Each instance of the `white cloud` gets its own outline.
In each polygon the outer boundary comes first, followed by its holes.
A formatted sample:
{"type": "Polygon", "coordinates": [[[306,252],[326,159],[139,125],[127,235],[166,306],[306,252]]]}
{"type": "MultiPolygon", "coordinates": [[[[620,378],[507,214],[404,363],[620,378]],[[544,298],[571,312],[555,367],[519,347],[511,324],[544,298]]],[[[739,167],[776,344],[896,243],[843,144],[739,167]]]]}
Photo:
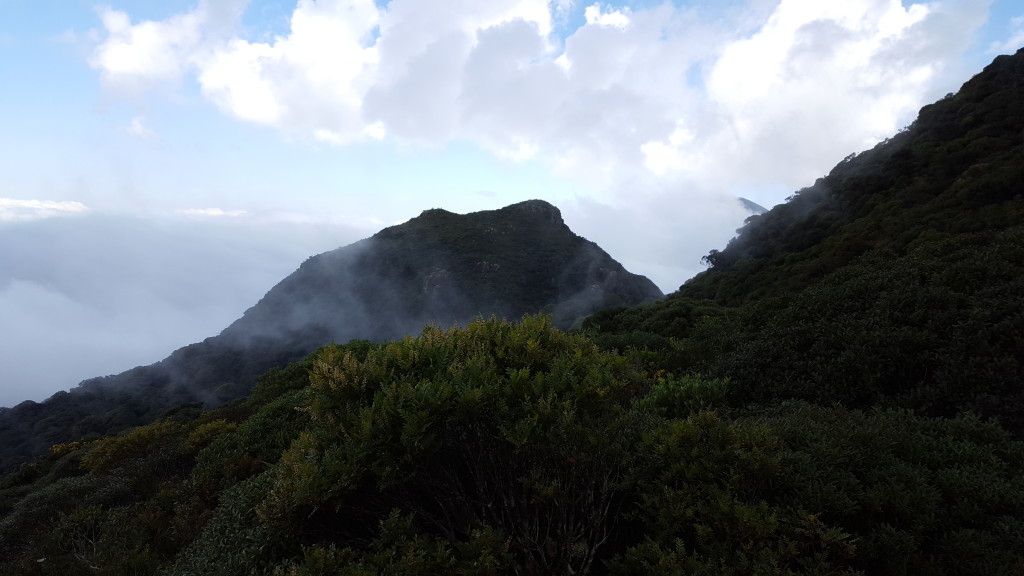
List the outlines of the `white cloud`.
{"type": "Polygon", "coordinates": [[[941,76],[941,62],[958,57],[985,15],[985,4],[957,0],[904,5],[898,0],[831,2],[780,0],[765,22],[750,34],[736,35],[742,27],[702,17],[696,10],[663,5],[630,9],[595,3],[583,8],[585,23],[560,42],[550,36],[553,18],[561,18],[573,3],[539,0],[451,1],[394,0],[381,9],[371,0],[299,0],[287,34],[262,43],[217,34],[212,23],[232,20],[212,17],[209,3],[163,21],[132,23],[127,14],[104,7],[100,12],[108,36],[91,59],[107,79],[133,83],[176,78],[193,68],[204,95],[232,116],[339,145],[367,138],[417,142],[434,146],[456,139],[473,141],[505,158],[544,158],[562,172],[593,183],[597,165],[607,187],[639,170],[711,182],[724,189],[770,178],[798,187],[851,151],[862,149],[896,130],[912,116],[941,76]]]}
{"type": "Polygon", "coordinates": [[[156,137],[156,133],[145,124],[145,118],[140,116],[135,116],[127,126],[123,127],[123,130],[128,134],[134,137],[142,139],[152,139],[156,137]]]}
{"type": "MultiPolygon", "coordinates": [[[[923,104],[941,61],[917,58],[917,51],[930,49],[932,45],[919,39],[930,18],[943,19],[945,14],[931,12],[927,6],[915,3],[905,9],[899,0],[852,2],[819,2],[784,0],[757,34],[729,43],[712,67],[708,79],[708,98],[721,123],[701,140],[701,145],[716,150],[693,175],[700,178],[714,177],[723,184],[750,185],[764,180],[781,181],[794,187],[808,183],[847,151],[861,150],[892,133],[923,104]],[[728,166],[743,161],[744,171],[729,175],[728,166]]],[[[949,57],[965,48],[964,38],[949,38],[949,57]]]]}
{"type": "Polygon", "coordinates": [[[0,222],[28,221],[54,217],[82,214],[89,210],[87,206],[79,202],[73,201],[24,200],[0,197],[0,222]]]}
{"type": "Polygon", "coordinates": [[[661,212],[676,210],[675,229],[702,228],[704,218],[693,202],[706,203],[754,188],[795,190],[812,182],[848,153],[869,147],[911,121],[920,106],[951,90],[952,73],[987,15],[987,3],[970,0],[938,0],[904,4],[899,0],[786,0],[753,2],[751,11],[718,11],[710,15],[696,8],[669,3],[620,9],[606,2],[576,7],[571,1],[525,0],[393,0],[381,8],[371,0],[299,0],[286,34],[255,42],[214,27],[209,4],[160,22],[130,23],[125,14],[102,10],[107,36],[92,58],[105,77],[130,84],[194,73],[203,94],[229,116],[277,128],[287,135],[340,145],[371,139],[439,148],[451,142],[470,142],[508,160],[543,162],[558,176],[578,182],[582,193],[608,205],[628,206],[639,202],[661,212]],[[554,23],[567,23],[570,9],[583,19],[578,29],[553,33],[554,23]]]}
{"type": "Polygon", "coordinates": [[[606,13],[600,3],[596,3],[586,7],[585,12],[585,20],[588,25],[604,26],[608,27],[623,28],[627,27],[630,22],[629,14],[630,10],[626,8],[619,10],[610,9],[606,13]]]}
{"type": "Polygon", "coordinates": [[[186,70],[188,53],[199,43],[199,17],[196,12],[174,17],[165,23],[148,21],[133,25],[125,12],[114,10],[108,7],[101,7],[98,14],[109,37],[96,49],[90,64],[103,71],[105,81],[115,84],[121,79],[131,79],[140,82],[157,82],[179,79],[186,70]]]}
{"type": "Polygon", "coordinates": [[[378,121],[366,126],[363,130],[364,134],[374,140],[383,140],[387,133],[384,123],[378,121]]]}
{"type": "Polygon", "coordinates": [[[360,115],[364,76],[373,69],[377,59],[372,37],[380,16],[373,0],[341,0],[316,2],[301,0],[291,16],[291,32],[268,43],[252,43],[237,38],[197,60],[202,91],[222,109],[243,119],[277,126],[289,132],[328,135],[327,141],[343,144],[359,138],[366,125],[360,115]]]}
{"type": "Polygon", "coordinates": [[[678,120],[674,131],[664,140],[653,140],[641,145],[641,151],[644,155],[644,165],[652,172],[657,175],[663,175],[672,170],[684,170],[688,159],[686,149],[694,144],[696,136],[691,130],[687,129],[684,121],[678,120]]]}
{"type": "Polygon", "coordinates": [[[210,43],[232,32],[249,0],[202,0],[194,10],[162,21],[145,21],[133,23],[126,12],[103,6],[97,8],[106,36],[93,52],[89,62],[92,67],[99,70],[104,83],[114,89],[132,92],[179,81],[210,43]]]}
{"type": "Polygon", "coordinates": [[[203,92],[223,110],[243,120],[272,125],[280,121],[284,114],[274,84],[264,76],[264,67],[274,64],[278,56],[269,44],[251,44],[242,40],[234,39],[224,48],[216,51],[206,59],[199,75],[203,92]]]}
{"type": "Polygon", "coordinates": [[[175,213],[186,216],[214,218],[236,218],[248,215],[248,212],[244,210],[224,210],[220,208],[206,208],[202,209],[184,209],[176,210],[175,213]]]}

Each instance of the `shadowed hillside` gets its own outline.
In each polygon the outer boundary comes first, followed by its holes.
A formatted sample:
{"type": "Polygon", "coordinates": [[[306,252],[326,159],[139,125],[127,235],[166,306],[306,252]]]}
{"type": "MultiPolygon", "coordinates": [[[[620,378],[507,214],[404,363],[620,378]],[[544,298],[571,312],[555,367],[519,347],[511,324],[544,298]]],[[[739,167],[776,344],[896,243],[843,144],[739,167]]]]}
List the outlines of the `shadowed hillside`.
{"type": "Polygon", "coordinates": [[[750,217],[725,248],[704,258],[710,268],[682,286],[680,290],[655,306],[600,312],[587,322],[611,346],[654,343],[669,358],[674,370],[694,370],[731,377],[733,402],[769,403],[791,398],[854,407],[910,408],[927,415],[951,417],[966,411],[997,419],[1016,434],[1024,434],[1024,50],[1014,56],[1000,56],[956,93],[923,108],[914,124],[868,151],[850,155],[823,178],[763,215],[750,217]]]}
{"type": "Polygon", "coordinates": [[[722,251],[713,251],[706,259],[711,268],[679,288],[680,296],[713,299],[724,304],[736,304],[799,290],[870,251],[885,251],[899,257],[922,245],[973,233],[984,234],[1014,228],[1024,221],[1024,53],[999,57],[957,92],[921,109],[918,119],[895,136],[860,154],[851,154],[824,177],[765,214],[751,217],[722,251]]]}

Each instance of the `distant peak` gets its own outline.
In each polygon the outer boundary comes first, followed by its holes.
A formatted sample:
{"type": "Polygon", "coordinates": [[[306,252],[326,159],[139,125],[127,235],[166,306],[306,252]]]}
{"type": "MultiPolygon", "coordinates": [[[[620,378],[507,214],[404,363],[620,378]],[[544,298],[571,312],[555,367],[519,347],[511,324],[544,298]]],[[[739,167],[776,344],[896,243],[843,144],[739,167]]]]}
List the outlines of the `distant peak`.
{"type": "Polygon", "coordinates": [[[547,223],[554,224],[564,224],[560,210],[553,205],[545,201],[537,199],[533,199],[514,204],[500,210],[504,212],[508,212],[536,217],[547,223]]]}
{"type": "Polygon", "coordinates": [[[422,211],[418,218],[442,217],[445,216],[451,216],[456,214],[440,208],[432,208],[422,211]]]}
{"type": "Polygon", "coordinates": [[[746,198],[740,197],[739,196],[739,200],[745,209],[753,214],[758,215],[762,214],[768,211],[768,209],[746,198]]]}

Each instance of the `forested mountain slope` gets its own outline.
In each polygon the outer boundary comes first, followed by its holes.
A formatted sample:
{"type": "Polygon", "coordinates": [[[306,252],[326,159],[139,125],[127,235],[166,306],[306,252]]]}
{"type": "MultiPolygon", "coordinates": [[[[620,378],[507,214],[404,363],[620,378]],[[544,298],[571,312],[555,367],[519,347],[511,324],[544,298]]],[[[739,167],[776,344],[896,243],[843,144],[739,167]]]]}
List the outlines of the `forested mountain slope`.
{"type": "Polygon", "coordinates": [[[917,120],[895,136],[860,154],[852,154],[824,177],[763,215],[752,216],[725,249],[708,254],[710,270],[687,282],[679,291],[680,296],[712,299],[725,304],[735,304],[799,290],[869,251],[887,251],[890,256],[903,256],[919,246],[970,233],[994,233],[1024,224],[1024,56],[1020,54],[999,57],[957,92],[921,109],[917,120]]]}
{"type": "Polygon", "coordinates": [[[491,319],[453,330],[428,329],[417,338],[376,346],[361,342],[326,347],[309,359],[266,375],[246,402],[212,411],[190,408],[114,437],[56,445],[42,458],[0,479],[0,570],[13,576],[44,574],[250,575],[401,574],[543,575],[554,574],[688,575],[803,574],[865,575],[898,574],[970,575],[1019,574],[1024,561],[1024,442],[1015,441],[996,424],[967,415],[953,419],[925,418],[906,411],[856,411],[797,402],[755,409],[730,403],[728,380],[667,374],[645,350],[602,352],[585,335],[556,331],[546,317],[528,317],[516,324],[491,319]]]}
{"type": "Polygon", "coordinates": [[[11,409],[0,409],[0,470],[8,470],[28,457],[38,455],[52,444],[76,439],[91,433],[106,434],[151,421],[174,406],[191,401],[217,405],[246,396],[261,373],[299,359],[331,341],[344,342],[353,339],[388,340],[418,333],[426,323],[465,324],[479,316],[517,318],[527,313],[550,312],[559,328],[568,328],[596,309],[618,305],[631,305],[662,298],[662,292],[647,278],[629,273],[597,245],[571,232],[556,207],[535,199],[498,210],[461,215],[435,209],[354,244],[310,258],[218,336],[179,349],[160,362],[107,377],[87,380],[71,391],[59,393],[42,403],[26,402],[11,409]]]}
{"type": "Polygon", "coordinates": [[[601,312],[588,322],[610,345],[674,337],[676,342],[658,341],[676,368],[731,377],[736,402],[767,402],[792,398],[857,407],[879,406],[909,408],[934,416],[952,416],[967,410],[998,419],[1017,434],[1024,433],[1024,51],[1012,56],[1001,56],[954,94],[923,108],[914,124],[869,151],[848,157],[823,178],[763,215],[750,217],[728,246],[705,257],[710,267],[656,306],[601,312]]]}

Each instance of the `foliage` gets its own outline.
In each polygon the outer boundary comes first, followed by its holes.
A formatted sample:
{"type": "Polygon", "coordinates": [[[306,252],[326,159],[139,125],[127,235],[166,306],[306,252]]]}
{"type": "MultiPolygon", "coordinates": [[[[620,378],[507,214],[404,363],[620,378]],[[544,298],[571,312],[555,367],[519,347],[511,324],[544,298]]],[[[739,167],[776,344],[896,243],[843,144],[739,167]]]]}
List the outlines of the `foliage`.
{"type": "Polygon", "coordinates": [[[1005,231],[918,243],[905,257],[872,253],[789,298],[746,306],[737,325],[719,327],[724,349],[704,366],[717,374],[733,376],[734,402],[768,402],[776,398],[796,397],[822,403],[840,402],[851,407],[885,406],[911,408],[930,415],[953,416],[968,409],[1001,420],[1011,431],[1024,432],[1024,297],[1024,228],[1016,227],[1005,231]]]}
{"type": "Polygon", "coordinates": [[[273,475],[268,471],[244,480],[226,490],[222,496],[212,519],[206,524],[198,538],[179,554],[174,563],[164,568],[161,573],[178,576],[194,576],[208,574],[221,574],[225,576],[259,574],[272,574],[274,561],[281,553],[295,546],[295,536],[279,527],[273,527],[262,521],[257,513],[256,508],[274,484],[273,475]]]}
{"type": "Polygon", "coordinates": [[[769,427],[745,422],[730,423],[709,412],[701,412],[659,428],[646,438],[642,450],[656,460],[656,473],[643,488],[643,500],[636,515],[643,528],[646,539],[615,562],[613,572],[625,574],[647,574],[664,571],[669,574],[851,574],[855,550],[850,533],[827,524],[798,505],[787,505],[780,501],[780,454],[785,448],[769,427]]]}
{"type": "Polygon", "coordinates": [[[1024,543],[1020,529],[1024,520],[1024,444],[1013,441],[997,424],[968,415],[954,419],[922,418],[907,411],[875,411],[864,413],[795,403],[756,418],[775,433],[787,450],[780,454],[777,493],[784,495],[782,501],[814,512],[821,520],[841,527],[856,536],[856,566],[867,574],[923,573],[934,574],[1009,574],[1019,571],[1022,560],[1018,552],[1024,543]]]}
{"type": "Polygon", "coordinates": [[[1024,447],[997,424],[977,417],[924,418],[907,411],[858,412],[797,402],[764,408],[730,406],[735,382],[693,374],[649,373],[649,356],[602,351],[584,335],[559,332],[546,317],[527,317],[517,324],[493,319],[446,331],[430,326],[419,336],[381,346],[327,346],[303,365],[310,377],[273,375],[250,407],[188,414],[94,442],[56,446],[32,472],[8,476],[0,490],[13,503],[0,525],[0,560],[8,573],[256,574],[533,574],[562,573],[797,574],[1010,573],[1023,562],[1024,447]]]}
{"type": "Polygon", "coordinates": [[[509,538],[514,564],[529,573],[588,570],[609,537],[612,517],[633,474],[631,445],[649,422],[642,414],[629,409],[630,399],[645,388],[645,380],[620,356],[600,353],[582,337],[556,332],[546,317],[527,317],[518,325],[496,320],[475,322],[463,330],[425,329],[422,335],[369,353],[364,362],[329,349],[313,364],[310,410],[314,424],[282,457],[278,483],[261,509],[266,516],[282,523],[309,517],[321,530],[329,529],[342,544],[360,539],[364,524],[382,519],[394,508],[413,515],[424,529],[451,542],[467,542],[476,530],[495,529],[509,538]],[[351,519],[366,519],[351,527],[351,519]]]}
{"type": "Polygon", "coordinates": [[[616,561],[616,570],[625,573],[716,573],[1012,574],[1020,570],[1024,503],[1024,444],[1012,441],[999,426],[970,415],[952,420],[922,418],[906,411],[854,412],[795,402],[728,422],[706,411],[661,427],[647,437],[643,451],[658,458],[657,474],[645,488],[639,518],[643,521],[645,540],[616,561]]]}
{"type": "Polygon", "coordinates": [[[394,510],[380,524],[379,536],[363,551],[347,548],[314,546],[304,550],[302,561],[286,571],[281,567],[274,576],[318,576],[324,574],[340,574],[356,576],[369,576],[379,574],[417,575],[453,574],[471,576],[484,576],[504,573],[509,562],[506,542],[500,533],[489,529],[474,531],[468,542],[460,544],[457,550],[446,540],[428,537],[416,531],[413,515],[403,516],[394,510]]]}

